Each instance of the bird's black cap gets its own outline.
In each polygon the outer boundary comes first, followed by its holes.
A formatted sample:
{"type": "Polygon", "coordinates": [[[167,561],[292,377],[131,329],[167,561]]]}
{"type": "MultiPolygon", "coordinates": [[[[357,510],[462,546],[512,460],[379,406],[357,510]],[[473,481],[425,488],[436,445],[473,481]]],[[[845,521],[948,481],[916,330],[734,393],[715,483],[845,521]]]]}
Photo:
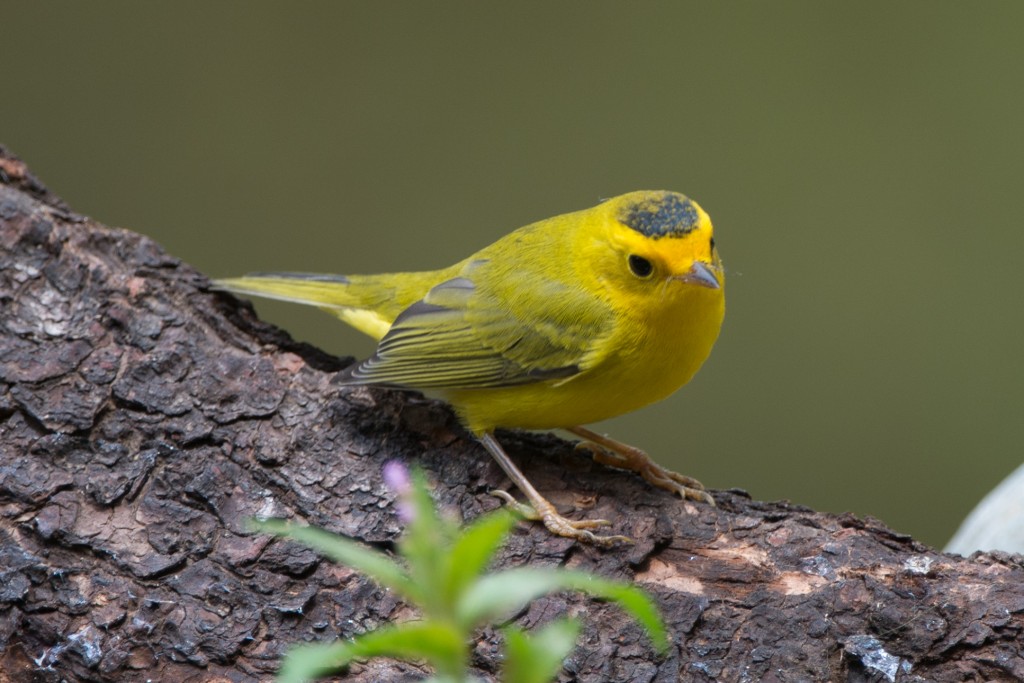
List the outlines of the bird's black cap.
{"type": "Polygon", "coordinates": [[[641,193],[640,197],[623,205],[619,210],[617,217],[622,224],[648,237],[655,239],[663,237],[682,237],[697,228],[700,221],[699,210],[694,202],[682,194],[666,191],[641,193]]]}

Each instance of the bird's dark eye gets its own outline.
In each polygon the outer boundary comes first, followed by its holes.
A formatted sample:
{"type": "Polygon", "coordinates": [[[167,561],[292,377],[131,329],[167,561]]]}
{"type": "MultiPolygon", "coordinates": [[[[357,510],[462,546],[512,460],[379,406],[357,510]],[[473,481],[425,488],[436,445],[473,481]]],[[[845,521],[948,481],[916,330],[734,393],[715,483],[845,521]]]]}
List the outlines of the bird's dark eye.
{"type": "Polygon", "coordinates": [[[713,237],[711,237],[710,240],[710,250],[713,252],[715,249],[715,241],[713,237]]]}
{"type": "Polygon", "coordinates": [[[650,261],[638,255],[630,255],[628,259],[629,268],[634,275],[641,278],[648,278],[652,273],[654,268],[650,261]]]}

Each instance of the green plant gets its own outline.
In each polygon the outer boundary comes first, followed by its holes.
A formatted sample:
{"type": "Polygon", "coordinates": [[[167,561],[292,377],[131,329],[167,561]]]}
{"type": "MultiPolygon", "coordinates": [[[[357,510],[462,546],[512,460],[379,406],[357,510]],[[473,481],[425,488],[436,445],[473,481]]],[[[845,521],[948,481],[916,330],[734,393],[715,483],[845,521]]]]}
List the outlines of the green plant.
{"type": "MultiPolygon", "coordinates": [[[[521,567],[488,574],[483,573],[516,520],[505,508],[482,516],[464,528],[436,511],[422,474],[416,472],[411,483],[403,467],[393,463],[385,476],[402,496],[398,513],[408,525],[397,546],[405,566],[383,553],[318,528],[276,520],[256,521],[256,528],[306,544],[335,561],[356,568],[419,609],[422,620],[389,625],[345,641],[297,646],[288,652],[278,679],[282,683],[297,683],[336,671],[354,660],[382,656],[429,663],[435,673],[431,683],[464,683],[470,681],[468,670],[472,633],[483,625],[500,621],[546,593],[571,589],[617,604],[645,627],[659,653],[664,653],[668,645],[664,625],[651,599],[636,587],[577,571],[521,567]]],[[[504,627],[505,651],[502,673],[503,683],[545,683],[555,676],[574,645],[580,627],[577,619],[557,619],[532,634],[513,626],[504,627]]]]}

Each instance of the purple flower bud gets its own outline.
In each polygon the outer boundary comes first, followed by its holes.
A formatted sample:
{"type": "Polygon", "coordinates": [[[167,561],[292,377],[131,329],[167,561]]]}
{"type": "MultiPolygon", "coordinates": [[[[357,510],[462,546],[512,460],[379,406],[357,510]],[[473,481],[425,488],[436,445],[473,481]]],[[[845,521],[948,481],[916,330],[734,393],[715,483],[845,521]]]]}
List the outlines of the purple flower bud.
{"type": "Polygon", "coordinates": [[[400,496],[407,496],[411,490],[411,481],[408,469],[401,461],[395,460],[390,460],[383,465],[383,478],[386,486],[400,496]]]}
{"type": "Polygon", "coordinates": [[[412,486],[408,468],[400,461],[392,460],[385,463],[383,470],[383,478],[387,487],[396,493],[399,497],[396,507],[396,512],[400,520],[407,524],[413,521],[415,517],[415,508],[411,497],[412,486]]]}

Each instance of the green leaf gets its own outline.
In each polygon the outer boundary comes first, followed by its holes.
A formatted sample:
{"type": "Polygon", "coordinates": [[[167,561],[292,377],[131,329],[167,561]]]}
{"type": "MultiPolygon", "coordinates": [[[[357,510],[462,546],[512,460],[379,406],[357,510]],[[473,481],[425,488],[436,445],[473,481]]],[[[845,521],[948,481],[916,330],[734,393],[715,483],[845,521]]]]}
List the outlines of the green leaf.
{"type": "Polygon", "coordinates": [[[465,528],[457,538],[448,556],[444,598],[454,605],[460,595],[485,569],[504,540],[516,519],[512,514],[502,508],[493,512],[482,516],[465,528]]]}
{"type": "Polygon", "coordinates": [[[343,666],[352,659],[347,642],[339,642],[331,644],[323,644],[305,645],[292,648],[288,651],[277,677],[277,683],[303,683],[331,673],[343,666]]]}
{"type": "Polygon", "coordinates": [[[427,485],[425,476],[421,470],[417,469],[411,473],[412,489],[405,499],[413,505],[413,517],[398,544],[398,548],[409,568],[409,579],[419,588],[422,599],[417,602],[426,618],[450,619],[451,605],[445,602],[445,574],[452,541],[458,530],[457,525],[443,518],[436,510],[427,485]]]}
{"type": "Polygon", "coordinates": [[[410,601],[417,602],[422,594],[409,578],[404,569],[397,563],[384,553],[364,546],[350,539],[331,533],[319,528],[291,523],[281,519],[253,520],[252,525],[255,529],[297,541],[316,550],[335,562],[348,566],[367,575],[379,584],[394,590],[410,601]]]}
{"type": "Polygon", "coordinates": [[[354,660],[381,656],[410,661],[425,660],[444,675],[457,678],[465,676],[467,648],[458,631],[450,625],[425,622],[409,622],[396,626],[388,626],[359,636],[350,641],[324,645],[320,644],[303,646],[290,650],[286,656],[277,683],[299,683],[325,675],[345,666],[354,660]]]}
{"type": "Polygon", "coordinates": [[[635,619],[645,628],[659,654],[663,654],[668,646],[666,631],[657,608],[648,596],[637,588],[623,583],[603,579],[578,571],[517,568],[485,576],[472,586],[460,597],[455,616],[464,628],[471,629],[482,623],[493,621],[523,608],[531,601],[548,593],[564,590],[580,591],[593,597],[614,602],[635,619]]]}
{"type": "Polygon", "coordinates": [[[505,639],[505,659],[502,670],[502,683],[547,683],[553,679],[561,669],[563,661],[575,646],[580,627],[579,622],[573,619],[562,619],[554,621],[531,635],[514,626],[504,629],[505,639]]]}
{"type": "Polygon", "coordinates": [[[468,628],[473,628],[482,623],[495,621],[523,608],[531,601],[550,592],[572,588],[566,572],[553,569],[541,569],[521,567],[487,575],[471,586],[459,599],[456,616],[468,628]]]}

